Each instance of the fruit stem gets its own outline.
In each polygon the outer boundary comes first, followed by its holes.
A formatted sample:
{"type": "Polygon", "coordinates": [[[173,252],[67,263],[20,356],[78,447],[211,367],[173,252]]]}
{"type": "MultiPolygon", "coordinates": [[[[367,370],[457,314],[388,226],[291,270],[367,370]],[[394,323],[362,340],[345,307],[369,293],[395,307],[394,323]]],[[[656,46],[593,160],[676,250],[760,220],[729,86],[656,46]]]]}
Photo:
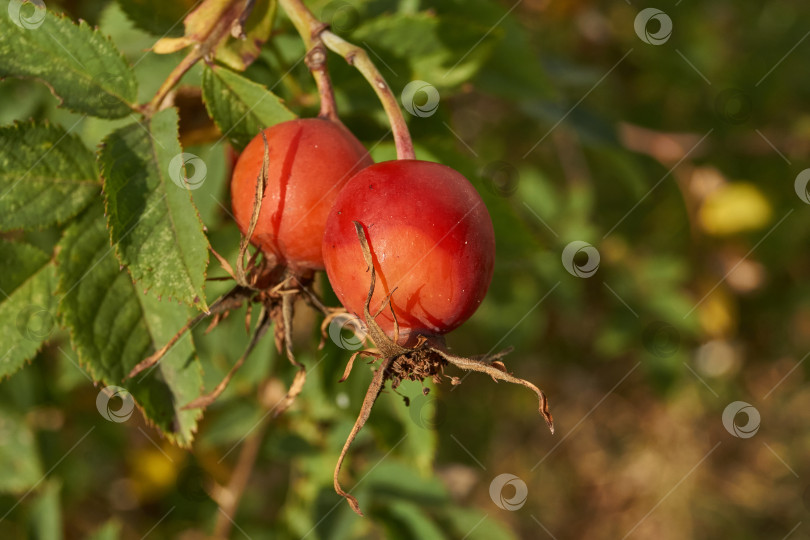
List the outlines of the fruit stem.
{"type": "Polygon", "coordinates": [[[309,50],[306,57],[306,62],[315,80],[318,89],[320,100],[320,110],[318,116],[321,118],[330,120],[337,123],[340,123],[335,99],[330,77],[326,65],[326,49],[318,37],[318,44],[309,50]]]}
{"type": "Polygon", "coordinates": [[[169,93],[179,82],[182,78],[205,54],[205,48],[197,43],[172,71],[162,84],[152,99],[142,109],[143,114],[149,117],[158,111],[169,93]]]}
{"type": "MultiPolygon", "coordinates": [[[[358,69],[372,87],[381,103],[390,123],[395,141],[398,159],[416,159],[410,134],[396,98],[384,78],[369,57],[365,50],[344,40],[327,29],[328,25],[318,20],[301,0],[278,0],[304,40],[308,49],[307,62],[311,70],[310,55],[314,50],[313,46],[317,41],[343,58],[351,65],[358,69]]],[[[323,73],[326,73],[325,60],[325,51],[323,51],[323,73]]],[[[324,101],[323,92],[321,92],[322,114],[324,101]]],[[[318,76],[314,70],[313,74],[318,84],[318,76]]],[[[329,84],[329,92],[333,99],[331,84],[329,84]]]]}
{"type": "Polygon", "coordinates": [[[358,69],[374,90],[382,104],[391,126],[395,141],[398,159],[415,159],[415,155],[411,137],[397,100],[384,78],[370,59],[365,50],[346,41],[326,29],[321,34],[324,44],[331,50],[343,57],[351,65],[358,69]]]}
{"type": "Polygon", "coordinates": [[[338,115],[333,89],[327,67],[327,52],[321,37],[321,32],[329,26],[315,19],[300,0],[291,1],[285,0],[279,0],[299,33],[307,50],[305,61],[312,74],[319,92],[320,102],[320,108],[319,117],[336,122],[340,122],[338,115]]]}

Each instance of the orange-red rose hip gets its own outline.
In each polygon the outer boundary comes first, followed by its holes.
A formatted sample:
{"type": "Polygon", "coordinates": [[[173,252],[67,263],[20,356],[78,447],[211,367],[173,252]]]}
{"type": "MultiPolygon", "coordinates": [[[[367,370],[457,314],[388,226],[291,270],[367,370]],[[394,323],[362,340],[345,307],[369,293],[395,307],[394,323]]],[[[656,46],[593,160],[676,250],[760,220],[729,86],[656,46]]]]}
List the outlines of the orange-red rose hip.
{"type": "MultiPolygon", "coordinates": [[[[471,316],[484,297],[492,278],[495,252],[494,230],[487,209],[473,186],[458,172],[441,164],[415,160],[401,160],[379,163],[362,170],[342,189],[328,217],[323,242],[323,253],[328,277],[336,294],[348,311],[362,316],[371,281],[353,222],[360,222],[365,229],[378,278],[370,309],[372,314],[377,312],[385,296],[395,289],[392,302],[399,327],[401,344],[413,344],[417,335],[437,335],[446,333],[457,327],[471,316]]],[[[375,319],[390,338],[394,336],[394,321],[388,308],[375,319]]]]}
{"type": "MultiPolygon", "coordinates": [[[[311,118],[293,120],[274,125],[264,130],[269,149],[268,183],[264,196],[258,222],[251,241],[267,255],[294,269],[323,269],[324,265],[321,249],[321,243],[327,215],[340,190],[356,172],[373,163],[364,147],[343,125],[325,119],[311,118]]],[[[254,205],[256,182],[261,170],[264,153],[264,143],[261,134],[249,143],[238,159],[231,181],[232,207],[236,221],[243,234],[247,233],[254,205]]]]}

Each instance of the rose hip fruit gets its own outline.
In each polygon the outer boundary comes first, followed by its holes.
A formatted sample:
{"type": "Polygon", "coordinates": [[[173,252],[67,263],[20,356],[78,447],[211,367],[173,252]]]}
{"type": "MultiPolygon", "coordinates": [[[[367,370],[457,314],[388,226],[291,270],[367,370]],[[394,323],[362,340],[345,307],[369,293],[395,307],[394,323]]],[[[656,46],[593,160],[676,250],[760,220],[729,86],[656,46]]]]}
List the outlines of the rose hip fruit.
{"type": "MultiPolygon", "coordinates": [[[[484,297],[492,278],[495,254],[494,231],[488,211],[474,187],[457,171],[437,163],[414,160],[400,160],[378,163],[360,171],[341,190],[327,219],[322,251],[329,280],[337,296],[347,310],[362,316],[370,285],[370,277],[353,221],[364,226],[378,278],[370,306],[372,316],[378,312],[385,297],[394,290],[391,300],[398,324],[400,344],[414,344],[417,335],[442,335],[459,326],[473,314],[484,297]]],[[[394,320],[387,306],[375,320],[392,339],[394,335],[394,320]]]]}
{"type": "MultiPolygon", "coordinates": [[[[268,180],[258,220],[251,241],[269,257],[274,257],[277,263],[296,269],[320,270],[324,267],[321,245],[327,215],[343,185],[357,172],[373,163],[364,147],[342,124],[319,118],[293,120],[274,125],[264,130],[269,150],[268,180]]],[[[256,183],[261,172],[265,149],[263,139],[260,133],[246,147],[239,157],[232,178],[231,186],[232,206],[236,221],[243,234],[247,234],[254,206],[256,183]]]]}

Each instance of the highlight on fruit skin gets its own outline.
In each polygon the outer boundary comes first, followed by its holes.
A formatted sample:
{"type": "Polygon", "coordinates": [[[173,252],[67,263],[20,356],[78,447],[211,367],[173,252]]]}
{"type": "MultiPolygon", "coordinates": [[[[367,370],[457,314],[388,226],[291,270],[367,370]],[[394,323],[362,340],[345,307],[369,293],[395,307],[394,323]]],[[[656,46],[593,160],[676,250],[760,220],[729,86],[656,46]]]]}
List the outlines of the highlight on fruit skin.
{"type": "MultiPolygon", "coordinates": [[[[458,327],[472,315],[483,300],[492,278],[495,258],[495,239],[491,218],[480,196],[466,178],[452,168],[437,163],[415,160],[398,160],[375,164],[360,171],[341,190],[328,217],[323,240],[323,253],[327,274],[337,297],[350,313],[362,314],[369,288],[367,268],[353,222],[361,223],[366,232],[379,282],[371,301],[371,313],[377,313],[388,296],[398,323],[398,342],[404,345],[414,345],[418,335],[442,335],[458,327]]],[[[386,307],[375,319],[390,338],[394,338],[394,314],[386,307]]]]}
{"type": "MultiPolygon", "coordinates": [[[[295,270],[321,270],[324,266],[321,250],[321,241],[328,213],[340,190],[354,174],[373,163],[367,151],[356,137],[340,123],[320,118],[305,118],[280,123],[263,130],[267,139],[269,152],[267,183],[257,224],[250,241],[277,263],[295,270]]],[[[245,148],[237,160],[231,183],[232,206],[236,222],[243,234],[247,233],[254,206],[257,179],[260,175],[264,156],[264,142],[260,132],[245,148]]]]}

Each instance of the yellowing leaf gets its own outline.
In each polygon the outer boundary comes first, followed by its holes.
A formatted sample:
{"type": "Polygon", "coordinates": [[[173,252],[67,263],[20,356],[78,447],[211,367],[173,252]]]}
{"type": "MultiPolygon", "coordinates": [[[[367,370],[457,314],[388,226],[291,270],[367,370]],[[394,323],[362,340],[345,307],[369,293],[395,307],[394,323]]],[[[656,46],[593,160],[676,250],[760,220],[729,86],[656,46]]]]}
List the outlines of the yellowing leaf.
{"type": "Polygon", "coordinates": [[[770,203],[756,186],[748,183],[730,183],[719,188],[708,195],[699,211],[699,220],[702,227],[707,233],[718,236],[735,234],[741,232],[759,229],[763,227],[770,221],[772,210],[770,203]]]}
{"type": "Polygon", "coordinates": [[[184,21],[186,32],[186,36],[200,40],[209,34],[221,19],[229,15],[229,11],[233,14],[239,14],[244,8],[245,0],[204,0],[197,8],[188,15],[184,21]]]}
{"type": "Polygon", "coordinates": [[[271,36],[276,10],[276,0],[257,0],[251,12],[244,25],[244,39],[240,38],[229,37],[227,41],[219,46],[215,55],[217,59],[237,71],[243,71],[260,55],[262,46],[271,36]]]}
{"type": "Polygon", "coordinates": [[[162,38],[156,42],[152,49],[157,54],[170,54],[178,51],[192,44],[194,41],[186,37],[182,37],[178,38],[162,38]]]}
{"type": "Polygon", "coordinates": [[[165,54],[177,51],[194,43],[204,44],[208,50],[213,50],[220,43],[226,39],[233,25],[244,11],[247,0],[205,0],[184,19],[185,32],[184,37],[176,38],[169,37],[160,39],[153,47],[153,51],[159,54],[165,54]]]}

